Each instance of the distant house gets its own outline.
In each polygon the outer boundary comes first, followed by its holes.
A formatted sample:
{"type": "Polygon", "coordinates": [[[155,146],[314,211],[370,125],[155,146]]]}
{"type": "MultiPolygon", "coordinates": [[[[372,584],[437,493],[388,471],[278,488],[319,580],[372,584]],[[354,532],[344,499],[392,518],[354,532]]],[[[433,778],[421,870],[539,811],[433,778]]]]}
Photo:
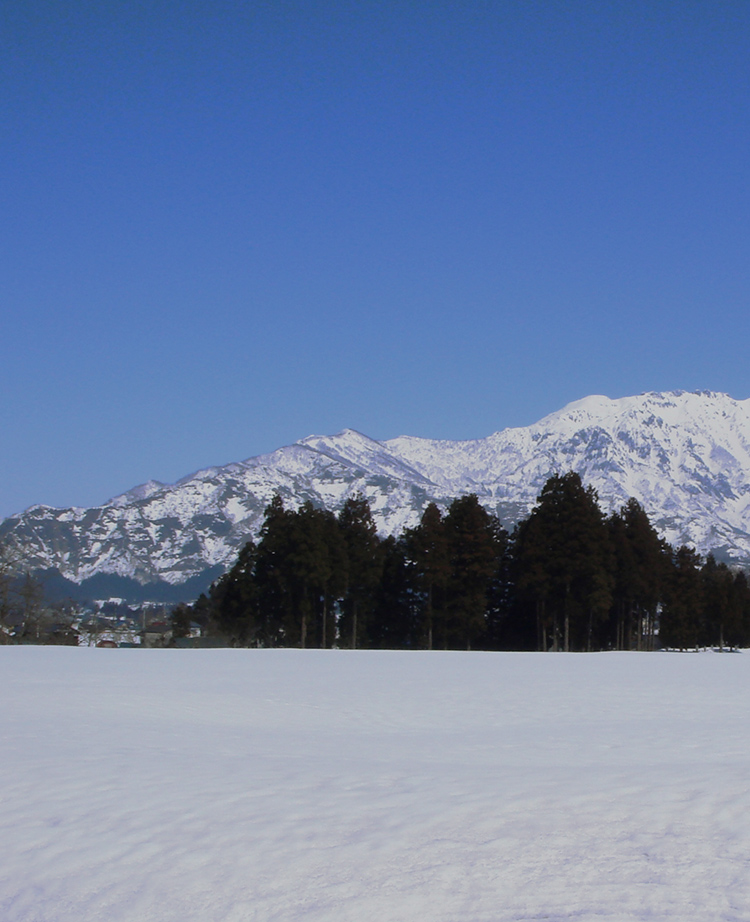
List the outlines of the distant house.
{"type": "Polygon", "coordinates": [[[165,647],[170,645],[172,640],[173,632],[171,624],[165,621],[155,621],[145,626],[140,633],[142,646],[149,647],[165,647]]]}
{"type": "Polygon", "coordinates": [[[75,646],[79,644],[79,634],[71,624],[66,622],[57,622],[49,625],[45,632],[44,639],[44,643],[49,644],[75,646]]]}

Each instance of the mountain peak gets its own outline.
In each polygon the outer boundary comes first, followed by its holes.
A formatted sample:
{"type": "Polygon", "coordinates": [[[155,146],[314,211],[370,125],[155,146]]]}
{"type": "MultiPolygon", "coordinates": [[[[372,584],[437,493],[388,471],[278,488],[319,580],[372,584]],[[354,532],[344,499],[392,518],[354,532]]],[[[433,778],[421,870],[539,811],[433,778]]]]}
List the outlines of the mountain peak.
{"type": "Polygon", "coordinates": [[[137,486],[109,500],[108,505],[124,506],[136,501],[148,498],[165,487],[164,483],[152,479],[143,484],[137,486]]]}

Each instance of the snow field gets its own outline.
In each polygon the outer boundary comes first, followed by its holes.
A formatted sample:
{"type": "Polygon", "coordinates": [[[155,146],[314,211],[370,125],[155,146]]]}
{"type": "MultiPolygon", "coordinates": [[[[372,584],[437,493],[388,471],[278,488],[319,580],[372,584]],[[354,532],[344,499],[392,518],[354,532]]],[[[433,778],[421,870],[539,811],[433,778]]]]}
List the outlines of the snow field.
{"type": "Polygon", "coordinates": [[[506,920],[677,920],[750,920],[750,656],[731,654],[546,654],[261,650],[113,650],[40,647],[0,647],[2,787],[0,793],[0,914],[1,922],[246,922],[500,922],[506,920]]]}

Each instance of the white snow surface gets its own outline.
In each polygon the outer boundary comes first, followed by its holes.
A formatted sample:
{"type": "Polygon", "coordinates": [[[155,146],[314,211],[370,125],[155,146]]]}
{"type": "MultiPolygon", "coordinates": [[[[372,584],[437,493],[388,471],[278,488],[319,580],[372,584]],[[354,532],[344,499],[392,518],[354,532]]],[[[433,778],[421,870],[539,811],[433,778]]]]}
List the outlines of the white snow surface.
{"type": "Polygon", "coordinates": [[[497,922],[524,920],[734,922],[750,917],[750,656],[733,654],[539,654],[261,650],[117,650],[35,647],[0,647],[2,769],[0,824],[0,920],[13,922],[497,922]]]}

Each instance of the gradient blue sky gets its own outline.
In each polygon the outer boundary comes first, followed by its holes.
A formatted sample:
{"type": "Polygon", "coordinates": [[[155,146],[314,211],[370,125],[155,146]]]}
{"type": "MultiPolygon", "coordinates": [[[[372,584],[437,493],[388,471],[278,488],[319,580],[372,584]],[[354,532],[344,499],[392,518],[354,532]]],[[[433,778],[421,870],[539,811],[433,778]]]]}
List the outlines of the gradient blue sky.
{"type": "Polygon", "coordinates": [[[605,2],[301,2],[5,0],[0,11],[0,432],[0,516],[36,503],[91,506],[150,478],[170,482],[200,467],[243,459],[304,437],[353,427],[379,439],[404,434],[461,439],[529,423],[591,392],[616,397],[650,390],[706,388],[750,396],[750,2],[605,2]]]}

